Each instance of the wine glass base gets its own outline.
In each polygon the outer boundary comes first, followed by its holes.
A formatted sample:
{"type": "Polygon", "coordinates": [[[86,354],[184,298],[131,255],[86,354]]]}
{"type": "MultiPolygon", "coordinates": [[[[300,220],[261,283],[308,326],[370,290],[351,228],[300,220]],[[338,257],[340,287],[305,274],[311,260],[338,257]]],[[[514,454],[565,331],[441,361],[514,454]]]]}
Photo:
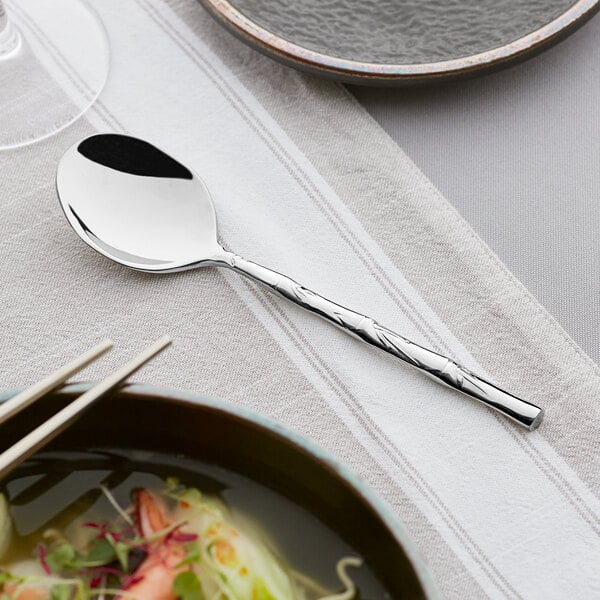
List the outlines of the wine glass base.
{"type": "Polygon", "coordinates": [[[15,148],[33,143],[58,133],[78,119],[97,99],[105,84],[109,66],[109,47],[105,30],[97,15],[84,0],[3,0],[9,20],[8,28],[0,33],[0,150],[15,148]]]}

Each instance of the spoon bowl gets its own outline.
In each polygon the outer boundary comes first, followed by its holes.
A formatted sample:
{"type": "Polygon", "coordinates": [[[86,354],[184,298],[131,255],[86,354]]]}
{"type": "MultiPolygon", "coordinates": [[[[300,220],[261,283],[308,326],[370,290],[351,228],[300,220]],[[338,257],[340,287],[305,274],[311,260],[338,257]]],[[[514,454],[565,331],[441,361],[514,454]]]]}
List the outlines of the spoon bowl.
{"type": "Polygon", "coordinates": [[[209,191],[198,175],[148,142],[124,135],[100,134],[86,139],[69,149],[60,162],[57,175],[57,188],[61,204],[70,224],[84,241],[103,255],[127,267],[148,272],[171,272],[209,265],[227,267],[263,285],[272,291],[330,322],[349,334],[402,360],[437,381],[483,403],[529,429],[535,429],[542,420],[543,412],[540,408],[506,392],[461,366],[451,359],[423,347],[382,326],[371,318],[333,302],[302,286],[291,278],[250,261],[222,248],[217,241],[216,217],[209,191]]]}
{"type": "Polygon", "coordinates": [[[62,207],[69,222],[83,240],[100,253],[128,267],[143,271],[170,272],[193,268],[203,262],[213,262],[225,252],[217,242],[217,228],[215,211],[208,188],[198,175],[148,142],[127,136],[112,134],[102,134],[93,136],[70,148],[61,159],[57,174],[57,188],[62,207]]]}

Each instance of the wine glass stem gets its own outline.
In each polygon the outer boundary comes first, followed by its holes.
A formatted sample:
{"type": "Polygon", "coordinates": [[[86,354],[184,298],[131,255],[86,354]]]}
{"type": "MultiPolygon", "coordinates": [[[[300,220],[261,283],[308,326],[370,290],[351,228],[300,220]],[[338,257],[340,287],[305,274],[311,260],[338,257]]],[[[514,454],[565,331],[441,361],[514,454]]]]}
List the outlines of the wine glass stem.
{"type": "Polygon", "coordinates": [[[8,23],[7,17],[2,0],[0,0],[0,32],[3,32],[6,27],[8,23]]]}
{"type": "Polygon", "coordinates": [[[20,43],[20,36],[10,21],[2,0],[0,0],[0,60],[5,58],[19,47],[20,43]]]}

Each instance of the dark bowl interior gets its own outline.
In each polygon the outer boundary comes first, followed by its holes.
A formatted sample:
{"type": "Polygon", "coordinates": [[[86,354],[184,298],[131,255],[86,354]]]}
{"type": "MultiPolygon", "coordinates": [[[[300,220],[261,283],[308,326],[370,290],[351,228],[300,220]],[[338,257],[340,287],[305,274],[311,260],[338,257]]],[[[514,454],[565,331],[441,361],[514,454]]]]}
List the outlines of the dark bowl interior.
{"type": "MultiPolygon", "coordinates": [[[[47,449],[54,450],[77,450],[107,447],[132,448],[181,455],[207,463],[212,463],[250,478],[290,498],[318,516],[366,559],[370,568],[394,599],[422,599],[432,597],[425,589],[427,577],[412,550],[407,550],[404,535],[390,519],[369,492],[351,483],[337,465],[297,438],[261,419],[247,414],[240,416],[234,409],[207,401],[193,402],[163,391],[133,386],[97,403],[72,427],[56,439],[47,449]]],[[[2,427],[2,451],[74,398],[75,390],[71,389],[44,398],[2,427]]]]}

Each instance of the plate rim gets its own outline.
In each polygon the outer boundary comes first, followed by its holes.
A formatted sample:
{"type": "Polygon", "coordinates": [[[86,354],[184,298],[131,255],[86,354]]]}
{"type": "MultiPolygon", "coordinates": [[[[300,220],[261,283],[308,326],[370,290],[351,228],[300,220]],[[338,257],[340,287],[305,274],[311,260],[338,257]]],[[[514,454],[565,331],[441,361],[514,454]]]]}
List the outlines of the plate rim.
{"type": "MultiPolygon", "coordinates": [[[[359,477],[357,473],[316,442],[291,428],[259,413],[223,400],[214,399],[192,392],[139,383],[129,383],[112,392],[112,395],[127,395],[142,398],[158,398],[165,401],[194,406],[200,405],[215,410],[224,412],[234,418],[248,421],[291,443],[300,450],[309,454],[330,469],[356,492],[366,504],[370,505],[391,533],[397,539],[411,564],[428,600],[441,600],[440,592],[431,570],[413,541],[406,531],[403,524],[393,511],[390,505],[359,477]]],[[[96,383],[78,382],[65,385],[59,389],[52,391],[51,395],[80,395],[89,390],[96,383]]],[[[7,390],[0,390],[0,403],[4,402],[25,388],[7,390]]]]}
{"type": "Polygon", "coordinates": [[[227,0],[198,0],[219,23],[243,41],[265,54],[290,66],[347,82],[385,84],[420,83],[464,77],[501,68],[530,57],[558,42],[581,26],[600,9],[600,0],[578,0],[569,8],[554,19],[536,30],[509,43],[477,54],[437,62],[406,64],[364,62],[336,57],[315,51],[289,41],[259,25],[242,13],[227,0]]]}

